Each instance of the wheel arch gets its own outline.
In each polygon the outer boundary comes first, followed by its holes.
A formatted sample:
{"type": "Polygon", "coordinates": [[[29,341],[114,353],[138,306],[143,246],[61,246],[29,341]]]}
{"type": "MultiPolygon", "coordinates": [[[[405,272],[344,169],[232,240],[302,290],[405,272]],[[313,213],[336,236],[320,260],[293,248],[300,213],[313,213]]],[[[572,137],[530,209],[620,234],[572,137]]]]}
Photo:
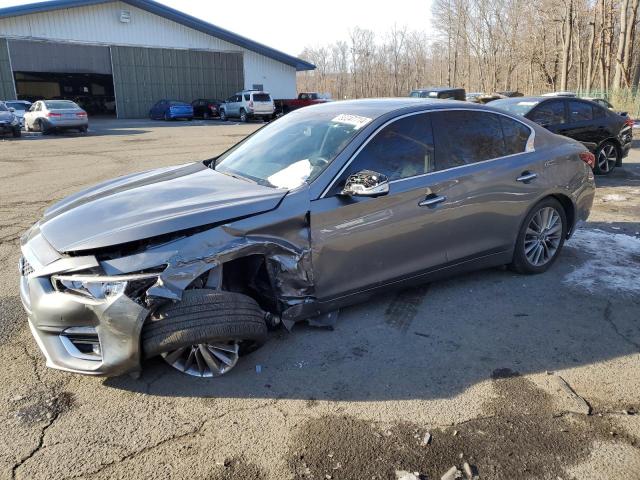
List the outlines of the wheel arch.
{"type": "Polygon", "coordinates": [[[548,197],[555,198],[561,205],[564,209],[568,224],[567,229],[567,238],[569,238],[573,232],[575,226],[576,216],[576,207],[572,199],[568,196],[564,194],[559,193],[555,193],[541,199],[541,201],[548,197]]]}

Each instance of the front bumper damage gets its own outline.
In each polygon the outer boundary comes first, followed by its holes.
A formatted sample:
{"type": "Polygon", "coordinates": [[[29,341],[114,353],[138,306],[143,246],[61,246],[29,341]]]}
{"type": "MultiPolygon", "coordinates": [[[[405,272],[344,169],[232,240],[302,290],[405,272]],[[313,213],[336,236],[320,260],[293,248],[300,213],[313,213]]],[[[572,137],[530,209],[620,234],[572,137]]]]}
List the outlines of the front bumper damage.
{"type": "Polygon", "coordinates": [[[77,373],[112,376],[140,370],[141,355],[140,338],[144,323],[151,314],[152,305],[181,300],[182,292],[198,278],[222,264],[252,255],[263,256],[278,310],[274,313],[291,322],[316,315],[308,221],[303,201],[298,214],[284,220],[271,212],[192,233],[188,232],[171,239],[149,244],[128,255],[112,255],[107,258],[94,254],[70,256],[59,253],[44,238],[36,225],[22,238],[23,263],[21,267],[20,289],[22,302],[27,313],[31,330],[50,367],[77,373]],[[52,274],[76,275],[99,271],[101,275],[117,276],[159,268],[157,279],[140,298],[130,298],[124,293],[103,300],[57,290],[52,284],[52,274]],[[80,351],[74,341],[97,343],[97,353],[80,351]]]}

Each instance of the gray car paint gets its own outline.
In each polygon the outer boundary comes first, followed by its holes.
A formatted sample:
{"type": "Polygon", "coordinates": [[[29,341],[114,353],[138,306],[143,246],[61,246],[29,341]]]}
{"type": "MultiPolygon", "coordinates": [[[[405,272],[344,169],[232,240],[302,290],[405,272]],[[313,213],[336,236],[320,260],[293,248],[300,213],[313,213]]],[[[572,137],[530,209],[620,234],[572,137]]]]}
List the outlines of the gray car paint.
{"type": "Polygon", "coordinates": [[[23,254],[35,271],[21,280],[21,294],[35,335],[51,366],[76,372],[111,375],[139,368],[139,334],[148,311],[122,294],[108,305],[100,304],[89,307],[73,295],[54,291],[47,276],[59,272],[75,272],[97,265],[105,275],[115,275],[164,266],[156,282],[147,292],[147,297],[179,301],[182,293],[194,279],[228,261],[256,254],[265,256],[281,318],[295,321],[318,315],[393,286],[420,282],[475,268],[509,263],[519,227],[528,210],[539,200],[549,195],[559,195],[574,206],[576,213],[572,223],[586,219],[593,200],[594,186],[591,171],[577,154],[585,149],[578,143],[550,133],[528,121],[507,115],[530,126],[535,135],[535,151],[391,182],[389,195],[376,198],[348,198],[326,194],[331,184],[361,146],[380,126],[402,115],[456,108],[483,110],[503,114],[492,108],[452,101],[427,101],[419,98],[336,102],[304,108],[310,114],[316,109],[331,109],[339,113],[357,113],[372,118],[315,181],[289,192],[258,185],[217,173],[199,163],[124,177],[84,191],[56,204],[22,239],[23,254]],[[61,327],[84,325],[87,309],[96,315],[89,320],[100,325],[104,361],[89,369],[64,355],[57,340],[61,327]],[[447,195],[447,201],[432,209],[417,206],[430,192],[447,195]],[[127,253],[105,255],[101,252],[141,240],[147,241],[127,253]],[[539,175],[535,182],[524,184],[514,181],[524,170],[535,170],[539,175]]]}

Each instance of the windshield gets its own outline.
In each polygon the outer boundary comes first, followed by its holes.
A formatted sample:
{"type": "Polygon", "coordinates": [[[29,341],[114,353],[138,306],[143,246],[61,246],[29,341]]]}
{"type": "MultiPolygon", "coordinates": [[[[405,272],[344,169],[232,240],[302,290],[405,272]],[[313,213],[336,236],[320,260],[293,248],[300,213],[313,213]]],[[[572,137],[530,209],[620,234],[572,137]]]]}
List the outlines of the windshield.
{"type": "Polygon", "coordinates": [[[218,158],[213,167],[220,172],[249,179],[261,184],[278,188],[293,189],[316,178],[340,152],[362,127],[370,122],[372,118],[351,114],[338,114],[335,110],[321,112],[305,109],[300,111],[293,112],[266,126],[218,158]]]}
{"type": "Polygon", "coordinates": [[[8,107],[16,109],[14,110],[19,110],[24,111],[28,108],[27,107],[25,104],[17,102],[7,102],[6,105],[8,107]]]}
{"type": "Polygon", "coordinates": [[[48,109],[54,109],[58,110],[69,109],[79,109],[78,105],[71,101],[45,101],[44,103],[48,109]]]}
{"type": "Polygon", "coordinates": [[[5,105],[4,103],[0,103],[0,111],[8,111],[8,109],[5,105]]]}
{"type": "Polygon", "coordinates": [[[490,106],[498,108],[506,111],[513,114],[524,116],[535,106],[539,103],[539,100],[533,100],[515,99],[509,98],[507,99],[501,99],[490,102],[490,106]]]}

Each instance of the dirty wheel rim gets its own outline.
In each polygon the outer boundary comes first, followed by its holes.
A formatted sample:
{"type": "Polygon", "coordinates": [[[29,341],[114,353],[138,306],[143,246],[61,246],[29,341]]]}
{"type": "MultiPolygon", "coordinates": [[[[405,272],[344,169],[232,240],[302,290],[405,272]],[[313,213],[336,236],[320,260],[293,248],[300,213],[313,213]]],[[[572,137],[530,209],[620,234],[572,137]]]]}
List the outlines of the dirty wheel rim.
{"type": "Polygon", "coordinates": [[[525,234],[524,245],[525,256],[530,263],[535,266],[540,266],[544,265],[554,258],[560,245],[563,227],[561,218],[558,212],[552,207],[544,207],[536,212],[531,219],[525,234]]]}
{"type": "Polygon", "coordinates": [[[239,356],[239,343],[236,341],[221,341],[217,342],[198,344],[184,347],[168,352],[162,354],[162,356],[167,363],[178,370],[189,375],[199,377],[215,377],[223,375],[232,369],[237,363],[239,356]]]}
{"type": "Polygon", "coordinates": [[[615,146],[608,144],[603,147],[600,151],[598,155],[598,165],[599,169],[603,172],[609,172],[615,164],[617,160],[617,152],[615,146]]]}

